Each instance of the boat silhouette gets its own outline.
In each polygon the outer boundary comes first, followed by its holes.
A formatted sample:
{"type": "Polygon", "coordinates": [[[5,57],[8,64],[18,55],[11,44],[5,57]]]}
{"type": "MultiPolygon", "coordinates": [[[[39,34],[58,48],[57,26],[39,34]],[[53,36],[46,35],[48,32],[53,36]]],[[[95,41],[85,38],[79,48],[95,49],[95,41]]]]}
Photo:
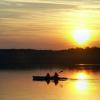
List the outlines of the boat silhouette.
{"type": "Polygon", "coordinates": [[[46,76],[32,76],[34,81],[46,81],[48,85],[50,82],[52,82],[56,83],[54,84],[57,85],[59,81],[65,81],[69,79],[65,77],[59,77],[58,73],[55,72],[54,76],[50,76],[50,74],[48,72],[46,76]]]}

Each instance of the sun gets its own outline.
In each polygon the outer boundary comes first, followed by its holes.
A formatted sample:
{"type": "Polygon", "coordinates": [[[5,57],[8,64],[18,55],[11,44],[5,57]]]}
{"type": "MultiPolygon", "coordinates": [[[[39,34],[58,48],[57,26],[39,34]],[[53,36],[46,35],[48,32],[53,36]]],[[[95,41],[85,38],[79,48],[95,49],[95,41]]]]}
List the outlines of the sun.
{"type": "Polygon", "coordinates": [[[84,45],[86,45],[89,41],[91,38],[90,30],[86,29],[78,29],[74,31],[73,34],[73,38],[76,43],[81,46],[84,45]]]}

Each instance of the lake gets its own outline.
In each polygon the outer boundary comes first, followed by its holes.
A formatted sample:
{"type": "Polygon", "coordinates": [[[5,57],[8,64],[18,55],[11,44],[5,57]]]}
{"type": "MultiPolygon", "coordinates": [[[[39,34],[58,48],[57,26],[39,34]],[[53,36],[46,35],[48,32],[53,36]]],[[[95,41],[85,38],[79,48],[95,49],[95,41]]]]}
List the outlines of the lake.
{"type": "Polygon", "coordinates": [[[43,82],[32,81],[32,76],[35,75],[46,75],[47,71],[48,72],[52,75],[56,72],[59,72],[63,69],[37,69],[33,70],[1,70],[0,73],[0,100],[100,100],[100,72],[88,69],[90,70],[85,70],[81,69],[77,70],[64,69],[61,74],[60,72],[59,75],[65,77],[69,77],[72,78],[66,81],[60,82],[56,85],[52,82],[48,85],[47,84],[45,81],[43,82]],[[74,80],[75,79],[77,80],[74,80]]]}

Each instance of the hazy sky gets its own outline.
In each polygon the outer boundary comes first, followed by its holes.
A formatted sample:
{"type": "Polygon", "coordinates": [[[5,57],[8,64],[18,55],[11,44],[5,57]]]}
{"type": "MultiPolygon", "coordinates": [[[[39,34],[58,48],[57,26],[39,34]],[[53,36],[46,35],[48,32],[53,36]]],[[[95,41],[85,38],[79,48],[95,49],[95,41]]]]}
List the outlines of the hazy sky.
{"type": "Polygon", "coordinates": [[[0,48],[25,48],[44,49],[63,49],[71,47],[75,47],[73,39],[72,40],[70,36],[74,33],[71,32],[76,28],[81,27],[91,30],[91,34],[93,34],[93,37],[90,44],[86,45],[89,46],[100,46],[100,0],[0,0],[0,48]]]}

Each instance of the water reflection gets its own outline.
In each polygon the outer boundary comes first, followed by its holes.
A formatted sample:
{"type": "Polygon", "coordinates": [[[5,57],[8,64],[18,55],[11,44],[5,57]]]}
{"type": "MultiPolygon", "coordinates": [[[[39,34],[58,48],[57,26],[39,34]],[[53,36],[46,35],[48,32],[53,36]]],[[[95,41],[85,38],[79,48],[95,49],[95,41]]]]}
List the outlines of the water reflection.
{"type": "Polygon", "coordinates": [[[77,90],[84,92],[88,90],[88,81],[84,80],[79,80],[75,82],[76,91],[77,90]]]}
{"type": "Polygon", "coordinates": [[[61,69],[48,70],[44,69],[42,71],[42,69],[40,70],[22,71],[4,71],[0,72],[0,100],[35,100],[33,99],[40,100],[100,100],[100,91],[100,73],[98,72],[93,72],[89,70],[70,70],[66,69],[62,74],[60,71],[61,69]],[[72,79],[79,78],[75,80],[73,80],[59,81],[58,85],[55,86],[54,83],[51,82],[51,84],[47,85],[46,82],[37,82],[32,81],[32,76],[35,75],[45,76],[48,71],[52,77],[53,76],[55,72],[60,72],[59,76],[64,77],[74,78],[72,79]],[[99,80],[94,80],[97,79],[99,80]]]}
{"type": "Polygon", "coordinates": [[[91,74],[83,70],[79,70],[81,71],[75,71],[72,73],[71,73],[70,77],[72,78],[65,84],[63,85],[65,85],[69,88],[66,88],[70,90],[69,91],[77,95],[78,94],[84,94],[89,93],[90,87],[89,85],[91,81],[90,82],[91,78],[90,80],[91,74]]]}
{"type": "Polygon", "coordinates": [[[85,73],[77,73],[76,78],[81,80],[88,79],[87,74],[85,73]]]}
{"type": "Polygon", "coordinates": [[[87,74],[86,71],[84,71],[76,73],[75,77],[78,79],[75,83],[74,85],[76,89],[77,90],[81,92],[83,92],[88,91],[89,87],[90,74],[87,74]]]}

